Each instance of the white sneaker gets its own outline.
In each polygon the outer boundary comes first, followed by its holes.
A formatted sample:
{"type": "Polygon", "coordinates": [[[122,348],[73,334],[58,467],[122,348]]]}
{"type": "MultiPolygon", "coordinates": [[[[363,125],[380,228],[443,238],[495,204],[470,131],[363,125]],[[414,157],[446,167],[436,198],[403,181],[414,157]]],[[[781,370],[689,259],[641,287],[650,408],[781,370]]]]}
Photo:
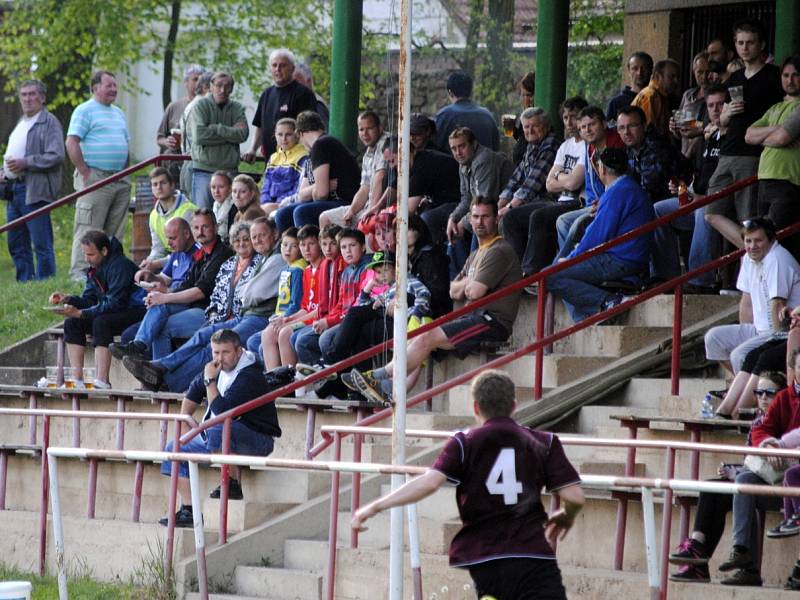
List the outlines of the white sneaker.
{"type": "Polygon", "coordinates": [[[106,390],[107,389],[112,389],[112,387],[110,383],[95,379],[93,383],[93,387],[96,389],[106,390]]]}

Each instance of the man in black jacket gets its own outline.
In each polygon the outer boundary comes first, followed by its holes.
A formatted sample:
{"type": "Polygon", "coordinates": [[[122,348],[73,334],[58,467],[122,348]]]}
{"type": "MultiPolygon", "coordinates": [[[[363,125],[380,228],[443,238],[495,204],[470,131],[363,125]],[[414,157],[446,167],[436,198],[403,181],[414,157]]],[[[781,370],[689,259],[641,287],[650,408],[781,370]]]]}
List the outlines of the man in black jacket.
{"type": "Polygon", "coordinates": [[[131,355],[148,360],[151,356],[155,360],[172,352],[172,340],[176,338],[189,338],[205,324],[204,310],[215,286],[216,277],[222,263],[235,253],[218,237],[214,212],[204,208],[195,210],[190,224],[195,241],[200,247],[195,251],[193,265],[183,282],[176,290],[168,292],[151,291],[145,299],[147,311],[134,340],[130,343],[112,344],[110,348],[112,355],[120,360],[125,356],[131,355]]]}
{"type": "MultiPolygon", "coordinates": [[[[211,336],[212,360],[206,364],[203,373],[197,376],[190,386],[181,405],[181,414],[192,416],[200,403],[208,404],[203,420],[209,419],[266,394],[271,390],[253,353],[245,350],[237,333],[229,329],[221,329],[211,336]]],[[[270,402],[242,415],[231,422],[231,453],[258,456],[268,456],[274,448],[274,438],[282,436],[274,403],[270,402]]],[[[219,424],[209,428],[204,436],[197,436],[181,447],[180,451],[188,453],[217,453],[221,451],[223,425],[219,424]]],[[[178,489],[183,503],[176,515],[176,527],[193,527],[193,513],[187,463],[181,463],[178,489]]],[[[238,467],[230,466],[229,499],[239,500],[243,498],[238,467]]],[[[161,472],[165,475],[171,475],[172,462],[162,462],[161,472]]],[[[211,493],[211,498],[220,498],[219,487],[211,493]]],[[[166,526],[169,518],[165,517],[158,522],[166,526]]],[[[166,451],[172,451],[172,441],[166,446],[166,451]]]]}

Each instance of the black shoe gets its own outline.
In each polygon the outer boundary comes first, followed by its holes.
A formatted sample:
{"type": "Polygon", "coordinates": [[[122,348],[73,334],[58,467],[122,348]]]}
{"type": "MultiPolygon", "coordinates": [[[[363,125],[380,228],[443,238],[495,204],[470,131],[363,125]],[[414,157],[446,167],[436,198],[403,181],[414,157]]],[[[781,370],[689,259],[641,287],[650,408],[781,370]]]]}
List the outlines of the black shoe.
{"type": "Polygon", "coordinates": [[[784,585],[784,589],[794,591],[800,591],[800,560],[794,565],[792,570],[784,585]]]}
{"type": "Polygon", "coordinates": [[[669,563],[679,565],[707,565],[709,559],[703,545],[696,540],[687,537],[678,547],[677,551],[669,555],[669,563]]]}
{"type": "Polygon", "coordinates": [[[762,586],[763,582],[759,573],[749,569],[739,569],[729,576],[721,580],[720,583],[724,585],[745,586],[762,586]]]}
{"type": "Polygon", "coordinates": [[[150,356],[147,350],[147,346],[143,343],[134,340],[128,343],[111,343],[109,346],[109,351],[114,358],[121,360],[126,356],[131,356],[145,360],[149,360],[150,356]]]}
{"type": "Polygon", "coordinates": [[[670,574],[669,580],[676,581],[702,583],[710,583],[710,578],[709,569],[707,564],[703,565],[696,565],[684,564],[674,573],[670,574]]]}
{"type": "Polygon", "coordinates": [[[749,552],[745,547],[739,546],[734,546],[728,559],[719,566],[719,570],[723,572],[731,571],[735,569],[743,570],[753,567],[754,563],[753,559],[749,552]]]}
{"type": "Polygon", "coordinates": [[[383,392],[381,386],[381,381],[374,378],[370,372],[362,373],[356,369],[351,370],[351,377],[357,388],[357,391],[363,395],[368,401],[380,407],[391,407],[393,404],[391,395],[383,392]]]}
{"type": "Polygon", "coordinates": [[[707,393],[713,397],[722,400],[727,396],[728,390],[726,389],[724,390],[709,390],[707,393]]]}
{"type": "Polygon", "coordinates": [[[123,364],[128,371],[149,390],[154,391],[159,391],[162,387],[164,376],[167,372],[166,368],[151,361],[137,358],[130,356],[123,357],[123,364]]]}
{"type": "MultiPolygon", "coordinates": [[[[233,478],[229,478],[229,489],[228,500],[243,500],[243,492],[239,481],[233,478]]],[[[210,498],[215,499],[219,499],[221,496],[221,486],[219,486],[210,493],[210,498]]]]}
{"type": "MultiPolygon", "coordinates": [[[[193,511],[191,506],[187,506],[183,505],[176,513],[175,518],[175,527],[186,528],[193,528],[194,524],[193,519],[193,511]]],[[[168,517],[159,518],[159,524],[163,526],[168,526],[168,517]]]]}

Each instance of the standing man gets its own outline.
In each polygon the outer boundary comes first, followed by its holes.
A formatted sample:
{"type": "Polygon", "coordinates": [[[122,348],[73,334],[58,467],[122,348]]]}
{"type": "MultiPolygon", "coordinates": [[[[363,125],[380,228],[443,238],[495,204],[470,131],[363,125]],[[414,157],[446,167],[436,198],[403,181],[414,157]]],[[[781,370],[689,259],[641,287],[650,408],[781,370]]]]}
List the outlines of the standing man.
{"type": "Polygon", "coordinates": [[[672,59],[665,59],[657,62],[654,67],[652,76],[648,85],[640,91],[630,104],[639,107],[644,111],[648,125],[652,125],[662,136],[668,135],[671,109],[671,98],[678,92],[679,76],[680,69],[678,63],[672,59]]]}
{"type": "Polygon", "coordinates": [[[446,86],[449,104],[438,111],[435,117],[435,122],[437,134],[437,145],[442,148],[448,147],[449,136],[455,129],[465,127],[469,128],[481,144],[496,152],[499,148],[499,133],[497,125],[490,111],[472,101],[470,97],[472,92],[473,84],[472,78],[462,71],[455,71],[449,75],[446,86]]]}
{"type": "Polygon", "coordinates": [[[295,66],[293,77],[295,81],[311,90],[316,99],[316,104],[314,109],[320,116],[320,117],[327,126],[330,114],[329,108],[324,98],[319,94],[314,91],[313,76],[311,69],[305,62],[298,62],[295,66]]]}
{"type": "MultiPolygon", "coordinates": [[[[785,95],[783,101],[773,106],[746,130],[745,141],[752,144],[762,144],[764,148],[760,157],[758,173],[759,183],[758,214],[762,216],[769,216],[777,230],[790,225],[797,221],[800,195],[800,150],[794,142],[800,134],[797,124],[800,105],[800,55],[794,55],[784,61],[781,72],[782,84],[785,95]],[[788,139],[775,139],[780,136],[788,139]]],[[[796,258],[800,258],[800,237],[796,234],[783,240],[783,245],[796,258]]]]}
{"type": "MultiPolygon", "coordinates": [[[[735,50],[745,66],[732,74],[727,83],[728,91],[741,91],[741,96],[734,93],[724,106],[720,120],[721,126],[725,131],[722,141],[718,166],[709,184],[708,193],[712,194],[736,182],[757,174],[759,158],[762,149],[760,145],[747,143],[745,136],[747,129],[773,105],[781,101],[783,96],[780,81],[780,71],[774,64],[765,64],[762,56],[766,45],[763,27],[755,21],[743,21],[734,26],[735,50]]],[[[757,210],[757,186],[749,186],[705,207],[705,217],[708,223],[717,230],[736,247],[742,248],[740,223],[755,214],[757,210]]]]}
{"type": "Polygon", "coordinates": [[[255,128],[254,140],[251,150],[243,155],[244,160],[252,163],[260,147],[264,156],[267,160],[277,149],[274,133],[276,124],[282,118],[295,118],[305,110],[317,111],[317,98],[310,89],[293,78],[296,62],[295,54],[285,48],[275,49],[270,55],[269,62],[273,85],[266,88],[261,94],[252,124],[255,128]]]}
{"type": "Polygon", "coordinates": [[[217,71],[211,79],[211,94],[198,102],[191,113],[192,200],[198,207],[211,209],[213,202],[209,187],[210,181],[214,172],[220,170],[235,172],[238,168],[240,157],[239,146],[248,138],[249,130],[243,106],[238,102],[230,99],[234,86],[234,77],[225,72],[217,71]]]}
{"type": "Polygon", "coordinates": [[[681,153],[688,158],[694,159],[697,152],[702,152],[702,138],[704,131],[704,125],[709,121],[705,98],[711,84],[710,71],[708,56],[707,52],[699,52],[694,58],[692,64],[692,73],[697,86],[686,89],[681,98],[679,108],[687,113],[692,120],[687,123],[676,123],[670,120],[670,132],[681,140],[681,153]]]}
{"type": "MultiPolygon", "coordinates": [[[[60,123],[44,106],[46,98],[46,89],[43,83],[37,80],[25,80],[19,88],[19,97],[23,114],[10,136],[6,150],[4,167],[0,172],[0,183],[5,182],[7,206],[6,214],[7,222],[26,215],[57,199],[61,187],[64,156],[63,130],[60,123]]],[[[56,268],[51,221],[49,213],[34,219],[8,232],[7,237],[9,252],[15,265],[17,281],[44,279],[54,275],[56,268]],[[36,254],[36,270],[33,259],[36,254]]]]}
{"type": "Polygon", "coordinates": [[[606,112],[606,116],[609,126],[613,128],[616,122],[618,112],[620,108],[630,105],[638,93],[648,85],[653,71],[653,60],[651,56],[645,52],[641,51],[637,51],[632,54],[628,60],[627,65],[627,71],[630,77],[631,85],[625,87],[615,96],[610,100],[606,112]]]}
{"type": "MultiPolygon", "coordinates": [[[[72,115],[66,137],[66,151],[75,167],[74,186],[76,190],[81,190],[126,168],[129,156],[129,136],[126,119],[122,110],[112,104],[117,96],[117,84],[114,74],[100,69],[92,75],[91,82],[92,98],[77,107],[72,115]]],[[[71,277],[76,280],[83,280],[88,264],[84,260],[80,241],[88,230],[103,230],[107,236],[123,239],[125,218],[130,198],[130,179],[124,178],[81,197],[76,202],[71,261],[71,277]]]]}
{"type": "Polygon", "coordinates": [[[430,469],[393,492],[362,507],[354,516],[350,526],[357,531],[364,531],[366,521],[384,510],[419,501],[432,494],[448,481],[455,484],[459,514],[464,525],[452,541],[449,552],[450,566],[469,569],[479,597],[549,600],[567,600],[553,548],[554,543],[569,531],[584,503],[579,475],[567,458],[557,435],[520,426],[511,417],[516,407],[514,383],[504,372],[488,369],[475,378],[471,385],[474,412],[478,427],[454,434],[430,469]],[[541,499],[542,487],[559,497],[564,507],[548,517],[541,499]]]}
{"type": "Polygon", "coordinates": [[[361,113],[357,118],[358,136],[366,148],[362,161],[360,185],[349,206],[344,206],[330,209],[322,213],[319,218],[319,226],[323,228],[332,223],[340,226],[355,227],[362,218],[378,212],[383,191],[387,167],[382,151],[388,137],[384,130],[379,115],[370,109],[361,113]]]}
{"type": "MultiPolygon", "coordinates": [[[[198,80],[205,70],[198,65],[191,65],[185,70],[183,81],[186,92],[186,96],[171,102],[166,108],[157,131],[157,142],[160,154],[181,154],[181,143],[180,136],[176,137],[172,132],[180,128],[182,115],[187,106],[195,97],[195,92],[198,80]]],[[[181,167],[181,163],[176,160],[165,163],[177,182],[181,167]]]]}

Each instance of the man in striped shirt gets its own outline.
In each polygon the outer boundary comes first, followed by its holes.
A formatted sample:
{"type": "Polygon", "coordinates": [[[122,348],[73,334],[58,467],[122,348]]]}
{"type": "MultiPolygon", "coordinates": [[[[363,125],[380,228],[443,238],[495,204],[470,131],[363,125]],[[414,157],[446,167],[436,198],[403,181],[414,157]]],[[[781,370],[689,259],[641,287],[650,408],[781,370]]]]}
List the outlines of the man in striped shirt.
{"type": "MultiPolygon", "coordinates": [[[[81,190],[124,169],[127,165],[129,153],[129,136],[126,119],[122,110],[113,104],[117,94],[117,84],[114,74],[100,70],[93,74],[91,80],[92,98],[77,107],[72,115],[67,133],[66,148],[71,161],[75,165],[74,186],[76,190],[81,190]]],[[[130,179],[124,178],[100,189],[80,197],[76,204],[70,274],[74,280],[83,280],[88,265],[84,260],[79,241],[88,230],[102,230],[109,236],[122,239],[130,192],[130,179]]]]}

